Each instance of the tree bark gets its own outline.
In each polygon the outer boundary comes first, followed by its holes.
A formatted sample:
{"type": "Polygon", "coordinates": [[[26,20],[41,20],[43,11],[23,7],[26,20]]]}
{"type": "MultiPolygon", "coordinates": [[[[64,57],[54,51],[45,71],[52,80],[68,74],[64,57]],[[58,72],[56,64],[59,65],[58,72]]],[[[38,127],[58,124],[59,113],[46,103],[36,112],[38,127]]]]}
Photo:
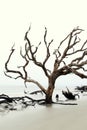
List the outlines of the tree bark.
{"type": "Polygon", "coordinates": [[[51,104],[52,102],[52,97],[55,86],[54,87],[55,81],[55,79],[51,76],[49,79],[49,84],[48,88],[46,92],[46,103],[51,104]]]}
{"type": "Polygon", "coordinates": [[[52,99],[53,89],[54,91],[53,87],[48,87],[47,93],[46,96],[46,102],[47,104],[51,104],[52,103],[52,99]]]}

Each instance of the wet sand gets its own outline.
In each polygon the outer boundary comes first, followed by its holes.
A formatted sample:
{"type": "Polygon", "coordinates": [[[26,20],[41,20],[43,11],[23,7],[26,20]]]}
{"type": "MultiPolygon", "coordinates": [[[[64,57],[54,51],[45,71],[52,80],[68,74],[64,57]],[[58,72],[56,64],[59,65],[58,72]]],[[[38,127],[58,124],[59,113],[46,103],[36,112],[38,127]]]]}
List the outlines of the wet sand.
{"type": "MultiPolygon", "coordinates": [[[[17,111],[11,112],[3,116],[0,116],[0,130],[57,130],[87,130],[87,98],[85,95],[86,98],[80,99],[74,102],[79,104],[77,105],[58,105],[40,106],[36,105],[36,107],[31,107],[26,109],[22,111],[17,111]]],[[[72,102],[73,104],[73,101],[72,102]]]]}

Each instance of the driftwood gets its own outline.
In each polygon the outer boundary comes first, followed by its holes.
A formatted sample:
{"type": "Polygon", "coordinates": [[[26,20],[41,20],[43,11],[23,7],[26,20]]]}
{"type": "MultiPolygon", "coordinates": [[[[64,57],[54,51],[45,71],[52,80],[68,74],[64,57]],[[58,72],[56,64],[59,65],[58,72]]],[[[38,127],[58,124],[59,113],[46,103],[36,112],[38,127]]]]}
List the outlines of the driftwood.
{"type": "Polygon", "coordinates": [[[81,91],[81,93],[86,92],[87,92],[87,86],[84,86],[80,87],[78,86],[74,89],[77,90],[81,91]]]}
{"type": "MultiPolygon", "coordinates": [[[[0,109],[3,109],[3,111],[8,111],[19,110],[18,106],[20,106],[20,110],[21,110],[29,106],[34,106],[34,108],[36,104],[41,105],[47,105],[46,100],[44,99],[34,99],[28,96],[16,97],[9,97],[8,95],[2,94],[0,96],[0,109]]],[[[59,99],[58,101],[57,99],[58,102],[52,102],[53,104],[68,105],[76,105],[78,104],[67,103],[69,104],[62,102],[63,103],[59,102],[59,99]]],[[[56,99],[60,98],[59,97],[57,93],[56,98],[56,99]]],[[[70,92],[69,93],[70,95],[70,92]]]]}
{"type": "Polygon", "coordinates": [[[29,93],[33,95],[34,94],[36,94],[41,93],[43,96],[43,92],[40,90],[39,90],[29,93]]]}
{"type": "Polygon", "coordinates": [[[79,95],[78,94],[74,94],[71,92],[70,91],[67,87],[67,91],[63,91],[62,89],[62,93],[67,99],[72,100],[76,100],[76,96],[78,96],[79,99],[79,95]]]}
{"type": "Polygon", "coordinates": [[[5,102],[10,103],[15,102],[15,100],[7,95],[3,94],[1,94],[0,97],[0,104],[4,102],[7,103],[5,102]]]}
{"type": "Polygon", "coordinates": [[[9,97],[8,95],[2,94],[0,96],[0,108],[3,108],[4,111],[9,110],[7,111],[14,110],[18,110],[18,107],[20,104],[21,108],[20,106],[21,111],[22,109],[27,107],[30,106],[35,106],[36,103],[41,104],[45,102],[45,99],[38,99],[40,100],[32,99],[32,98],[27,96],[17,97],[9,97]]]}

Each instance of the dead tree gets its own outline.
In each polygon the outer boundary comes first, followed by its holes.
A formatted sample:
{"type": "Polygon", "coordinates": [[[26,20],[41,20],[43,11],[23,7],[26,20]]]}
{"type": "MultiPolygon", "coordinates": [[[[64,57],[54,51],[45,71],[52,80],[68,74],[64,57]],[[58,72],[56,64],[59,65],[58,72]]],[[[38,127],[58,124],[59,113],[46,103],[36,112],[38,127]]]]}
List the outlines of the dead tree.
{"type": "Polygon", "coordinates": [[[23,54],[23,50],[21,48],[20,51],[20,55],[23,59],[25,62],[25,64],[21,66],[22,70],[21,72],[18,67],[17,70],[11,69],[9,66],[12,56],[15,50],[12,46],[12,48],[9,56],[5,64],[5,68],[6,70],[5,75],[11,78],[13,78],[13,77],[10,75],[14,73],[16,77],[15,78],[16,79],[20,78],[24,80],[25,86],[26,84],[31,82],[37,85],[43,92],[46,96],[46,100],[45,98],[46,103],[52,103],[52,96],[55,86],[55,82],[60,76],[70,74],[72,73],[82,78],[87,78],[87,76],[84,72],[86,72],[85,66],[87,65],[87,40],[83,42],[81,40],[79,37],[79,35],[84,31],[78,27],[73,29],[58,45],[57,50],[56,48],[52,54],[51,53],[51,46],[53,42],[53,38],[50,42],[47,42],[47,28],[45,28],[45,31],[43,39],[44,39],[44,43],[46,50],[45,59],[44,57],[43,62],[37,60],[37,54],[39,46],[43,43],[40,42],[36,48],[33,44],[32,44],[28,35],[31,29],[31,27],[30,26],[28,30],[25,34],[25,42],[26,40],[25,47],[25,54],[23,54]],[[27,67],[32,60],[34,64],[42,69],[44,73],[48,80],[48,87],[47,89],[39,82],[34,79],[30,78],[30,74],[27,69],[27,67]],[[49,70],[49,68],[47,68],[47,63],[49,59],[50,59],[52,55],[54,55],[54,59],[53,70],[49,70]],[[63,50],[62,47],[63,45],[65,45],[63,50]],[[68,61],[67,63],[67,59],[69,59],[68,61]],[[29,78],[28,76],[29,74],[29,78]],[[83,73],[82,71],[83,70],[83,73]]]}

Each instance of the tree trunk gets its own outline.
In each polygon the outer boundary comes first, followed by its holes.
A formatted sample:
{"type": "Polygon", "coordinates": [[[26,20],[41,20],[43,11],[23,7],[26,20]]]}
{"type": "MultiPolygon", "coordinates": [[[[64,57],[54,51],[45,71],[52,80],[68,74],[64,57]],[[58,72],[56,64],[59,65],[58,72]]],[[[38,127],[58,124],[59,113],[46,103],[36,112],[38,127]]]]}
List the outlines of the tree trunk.
{"type": "MultiPolygon", "coordinates": [[[[47,104],[51,104],[52,102],[52,96],[53,92],[49,91],[48,93],[47,91],[46,98],[46,102],[47,104]]],[[[52,91],[53,91],[53,90],[52,89],[52,91]]]]}
{"type": "Polygon", "coordinates": [[[54,88],[55,79],[54,81],[52,77],[50,77],[49,80],[49,86],[46,92],[46,103],[51,104],[52,102],[52,97],[53,93],[55,86],[54,88]]]}

